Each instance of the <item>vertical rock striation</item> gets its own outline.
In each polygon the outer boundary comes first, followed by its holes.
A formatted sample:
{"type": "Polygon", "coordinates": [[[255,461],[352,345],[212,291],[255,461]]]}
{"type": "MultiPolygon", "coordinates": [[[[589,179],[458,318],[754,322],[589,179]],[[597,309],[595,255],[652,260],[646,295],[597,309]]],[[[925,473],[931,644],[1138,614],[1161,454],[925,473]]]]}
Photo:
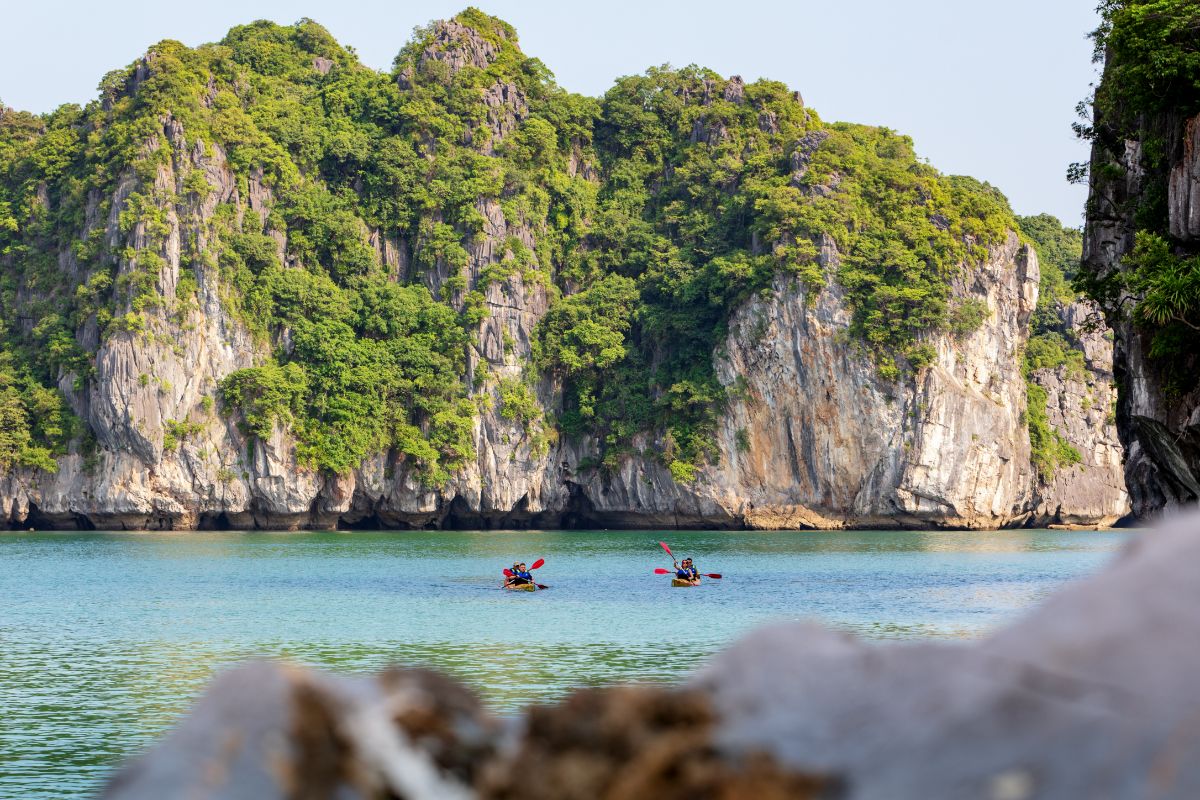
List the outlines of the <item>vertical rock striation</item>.
{"type": "MultiPolygon", "coordinates": [[[[738,387],[738,397],[722,425],[722,465],[708,476],[713,493],[751,525],[767,527],[916,526],[997,527],[1024,522],[1031,489],[1031,471],[1023,421],[1024,387],[1019,362],[1038,288],[1037,256],[1014,235],[978,271],[955,286],[957,295],[982,299],[988,310],[984,324],[961,340],[939,335],[934,342],[937,359],[906,382],[882,382],[870,358],[849,340],[850,313],[837,286],[832,282],[814,297],[781,281],[771,299],[753,301],[735,315],[725,356],[719,363],[722,380],[738,387]]],[[[825,261],[829,269],[836,263],[837,253],[826,242],[825,261]]]]}
{"type": "MultiPolygon", "coordinates": [[[[1155,328],[1137,322],[1131,309],[1140,298],[1136,291],[1124,291],[1103,300],[1107,320],[1114,333],[1114,377],[1120,390],[1116,410],[1117,427],[1126,452],[1124,474],[1135,515],[1145,517],[1195,502],[1200,494],[1200,389],[1188,388],[1190,378],[1182,386],[1178,376],[1194,369],[1195,355],[1185,354],[1167,359],[1154,357],[1155,328]]],[[[1167,184],[1167,220],[1172,236],[1185,243],[1194,241],[1200,231],[1195,224],[1196,175],[1200,173],[1200,151],[1195,147],[1200,118],[1184,119],[1169,113],[1145,121],[1147,130],[1153,130],[1156,141],[1166,144],[1166,168],[1148,169],[1142,141],[1135,139],[1114,140],[1102,130],[1093,143],[1089,208],[1085,236],[1084,268],[1095,278],[1120,281],[1132,270],[1127,261],[1135,245],[1140,209],[1167,184]]]]}
{"type": "Polygon", "coordinates": [[[1060,331],[1068,341],[1076,343],[1084,358],[1084,368],[1078,371],[1066,365],[1034,371],[1031,379],[1045,390],[1048,422],[1080,456],[1079,464],[1061,465],[1048,477],[1040,476],[1035,489],[1036,505],[1033,511],[1033,524],[1052,524],[1073,526],[1112,525],[1130,514],[1129,496],[1125,484],[1122,448],[1115,425],[1117,391],[1112,372],[1113,356],[1112,333],[1101,324],[1099,309],[1090,301],[1056,302],[1055,309],[1060,331]]]}

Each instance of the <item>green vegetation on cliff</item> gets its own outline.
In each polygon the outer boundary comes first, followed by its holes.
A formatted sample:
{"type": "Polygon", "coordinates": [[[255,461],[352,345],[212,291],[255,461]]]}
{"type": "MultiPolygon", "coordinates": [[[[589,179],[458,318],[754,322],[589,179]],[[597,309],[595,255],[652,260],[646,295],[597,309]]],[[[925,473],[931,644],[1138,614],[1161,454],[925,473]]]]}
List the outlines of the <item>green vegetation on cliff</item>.
{"type": "Polygon", "coordinates": [[[79,121],[78,109],[69,106],[43,118],[7,109],[0,104],[0,471],[16,465],[56,471],[54,456],[65,454],[72,439],[80,435],[80,425],[56,387],[60,370],[86,373],[86,361],[65,318],[56,292],[62,280],[56,261],[56,245],[71,239],[55,210],[54,197],[42,190],[47,180],[69,181],[68,168],[79,147],[80,136],[69,129],[79,121]]]}
{"type": "Polygon", "coordinates": [[[1065,327],[1059,315],[1059,306],[1075,301],[1078,295],[1069,284],[1078,269],[1082,253],[1082,232],[1078,229],[1064,227],[1056,217],[1044,215],[1018,218],[1022,233],[1030,240],[1038,254],[1041,273],[1038,303],[1033,317],[1030,336],[1024,355],[1027,407],[1026,421],[1031,445],[1031,461],[1043,480],[1049,480],[1057,469],[1081,462],[1082,456],[1050,422],[1048,414],[1048,392],[1033,378],[1037,370],[1064,371],[1066,379],[1083,380],[1088,372],[1085,357],[1071,330],[1065,327]]]}
{"type": "Polygon", "coordinates": [[[1200,247],[1171,236],[1168,206],[1169,171],[1183,140],[1184,121],[1200,111],[1200,6],[1192,0],[1107,0],[1100,5],[1103,22],[1094,35],[1097,60],[1104,58],[1104,76],[1093,97],[1091,123],[1077,125],[1078,134],[1096,144],[1090,171],[1094,198],[1117,197],[1124,208],[1092,208],[1095,215],[1128,214],[1134,220],[1135,247],[1123,260],[1122,269],[1101,274],[1091,270],[1079,273],[1078,287],[1111,311],[1120,314],[1130,307],[1134,322],[1151,335],[1151,354],[1170,375],[1168,381],[1177,392],[1196,385],[1196,371],[1183,366],[1183,357],[1195,353],[1200,341],[1200,247]],[[1140,142],[1138,170],[1141,174],[1139,191],[1125,198],[1126,166],[1122,164],[1130,140],[1140,142]]]}
{"type": "Polygon", "coordinates": [[[565,93],[540,61],[523,55],[511,26],[470,8],[450,21],[418,29],[387,74],[369,70],[311,20],[286,27],[263,21],[235,28],[219,43],[193,48],[164,40],[131,66],[104,76],[97,101],[40,116],[0,111],[0,254],[4,358],[1,464],[47,465],[79,432],[55,387],[63,378],[85,391],[97,349],[116,335],[174,343],[196,312],[202,287],[216,287],[224,308],[245,326],[261,350],[258,365],[229,374],[218,393],[249,434],[266,439],[281,425],[297,436],[301,460],[323,470],[346,473],[374,453],[390,449],[417,466],[422,480],[439,485],[472,456],[472,425],[485,391],[498,390],[502,415],[535,429],[543,443],[556,433],[595,436],[597,461],[612,466],[645,433],[663,443],[654,452],[682,480],[715,456],[715,427],[728,396],[712,365],[735,307],[781,280],[798,280],[813,293],[839,282],[853,311],[852,335],[887,379],[897,380],[932,361],[931,335],[967,333],[983,321],[979,307],[952,297],[951,283],[1017,226],[1004,198],[986,183],[942,175],[916,157],[910,140],[887,129],[823,121],[783,84],[764,80],[748,85],[698,67],[660,68],[622,79],[600,100],[565,93]],[[549,309],[535,330],[527,381],[494,382],[483,364],[469,376],[470,350],[489,308],[488,291],[510,281],[545,289],[549,309]],[[533,388],[539,373],[562,381],[562,413],[543,417],[533,388]],[[235,185],[217,186],[227,162],[235,185]],[[174,231],[179,230],[177,275],[173,265],[174,231]]]}
{"type": "Polygon", "coordinates": [[[1102,17],[1102,24],[1093,35],[1097,60],[1105,58],[1105,80],[1098,88],[1095,100],[1104,123],[1132,129],[1144,125],[1149,116],[1167,109],[1186,116],[1200,111],[1200,39],[1196,36],[1200,23],[1200,7],[1192,0],[1102,0],[1098,9],[1102,17]]]}
{"type": "Polygon", "coordinates": [[[715,376],[711,355],[724,339],[730,311],[755,292],[766,291],[779,276],[797,278],[815,293],[830,279],[842,283],[854,312],[852,333],[875,358],[884,377],[898,379],[903,365],[922,366],[932,358],[923,336],[965,323],[951,303],[950,281],[1016,227],[1006,202],[994,189],[966,178],[946,178],[916,159],[910,140],[886,129],[824,123],[781,84],[763,80],[747,86],[692,66],[683,70],[657,69],[618,81],[602,102],[594,140],[602,178],[593,219],[583,240],[583,256],[559,275],[583,291],[552,311],[539,329],[539,363],[566,376],[566,399],[561,421],[567,434],[596,433],[603,437],[605,460],[615,462],[640,431],[665,431],[664,459],[676,475],[685,476],[715,453],[714,430],[727,393],[715,376]],[[836,247],[838,266],[830,276],[820,259],[823,241],[836,247]],[[562,338],[563,316],[587,327],[587,337],[562,338]]]}

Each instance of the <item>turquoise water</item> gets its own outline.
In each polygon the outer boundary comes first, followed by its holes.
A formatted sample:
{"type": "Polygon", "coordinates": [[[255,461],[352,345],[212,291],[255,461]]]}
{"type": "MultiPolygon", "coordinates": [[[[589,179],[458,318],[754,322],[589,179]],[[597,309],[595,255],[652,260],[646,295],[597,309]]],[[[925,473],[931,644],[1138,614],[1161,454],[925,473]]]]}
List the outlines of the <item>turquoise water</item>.
{"type": "Polygon", "coordinates": [[[873,639],[974,637],[1012,617],[1064,582],[1095,570],[1129,534],[1020,531],[992,533],[922,532],[492,532],[214,533],[146,534],[0,534],[0,797],[70,797],[93,793],[116,762],[144,748],[181,714],[217,668],[251,657],[285,658],[341,671],[370,671],[391,663],[432,665],[463,677],[500,713],[583,686],[623,681],[675,682],[745,630],[768,621],[813,618],[873,639]],[[678,555],[694,555],[701,570],[726,575],[695,589],[673,589],[651,570],[671,564],[656,544],[665,537],[678,555]],[[519,557],[530,563],[542,556],[547,562],[537,575],[552,591],[513,594],[498,590],[501,568],[519,557]]]}

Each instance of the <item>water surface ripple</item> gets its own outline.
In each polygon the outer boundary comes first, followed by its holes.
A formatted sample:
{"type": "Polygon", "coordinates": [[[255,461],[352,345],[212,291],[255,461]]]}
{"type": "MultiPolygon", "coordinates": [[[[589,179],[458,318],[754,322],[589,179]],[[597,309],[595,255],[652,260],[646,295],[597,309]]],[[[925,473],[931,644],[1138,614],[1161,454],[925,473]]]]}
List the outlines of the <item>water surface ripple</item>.
{"type": "Polygon", "coordinates": [[[552,699],[575,687],[626,681],[667,682],[678,680],[746,629],[768,621],[810,618],[874,639],[975,637],[1030,606],[1061,583],[1097,569],[1128,534],[1021,531],[991,533],[923,532],[524,532],[184,533],[144,534],[90,533],[0,534],[0,798],[86,797],[98,788],[112,767],[156,738],[182,713],[218,668],[252,657],[285,658],[337,671],[371,671],[392,663],[429,665],[454,673],[473,685],[496,711],[507,713],[528,702],[552,699]],[[727,576],[695,589],[673,589],[651,569],[670,565],[656,543],[665,536],[678,554],[695,555],[701,570],[727,576]],[[529,561],[548,559],[538,576],[554,589],[532,594],[499,592],[499,569],[519,557],[529,561]]]}

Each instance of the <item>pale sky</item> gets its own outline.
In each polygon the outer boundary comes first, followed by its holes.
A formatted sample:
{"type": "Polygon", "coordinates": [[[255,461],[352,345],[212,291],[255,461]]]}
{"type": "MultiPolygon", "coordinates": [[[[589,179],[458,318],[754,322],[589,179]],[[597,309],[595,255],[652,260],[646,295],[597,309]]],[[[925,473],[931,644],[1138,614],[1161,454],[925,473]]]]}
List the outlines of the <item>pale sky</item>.
{"type": "MultiPolygon", "coordinates": [[[[1086,148],[1070,132],[1075,107],[1096,77],[1086,33],[1096,26],[1095,0],[737,0],[592,0],[474,0],[480,8],[515,25],[525,52],[543,60],[566,89],[600,96],[617,76],[639,73],[653,65],[698,63],[725,75],[783,80],[825,119],[885,125],[913,137],[919,154],[947,173],[972,175],[1001,187],[1019,213],[1053,212],[1067,224],[1080,225],[1086,191],[1065,183],[1067,163],[1086,159],[1086,148]]],[[[340,42],[354,47],[366,65],[386,70],[415,25],[456,14],[468,0],[203,0],[1,0],[0,5],[0,101],[20,109],[45,112],[64,102],[86,102],[106,71],[129,64],[151,44],[167,37],[192,45],[219,39],[231,26],[263,18],[286,24],[307,16],[326,26],[340,42]]]]}

